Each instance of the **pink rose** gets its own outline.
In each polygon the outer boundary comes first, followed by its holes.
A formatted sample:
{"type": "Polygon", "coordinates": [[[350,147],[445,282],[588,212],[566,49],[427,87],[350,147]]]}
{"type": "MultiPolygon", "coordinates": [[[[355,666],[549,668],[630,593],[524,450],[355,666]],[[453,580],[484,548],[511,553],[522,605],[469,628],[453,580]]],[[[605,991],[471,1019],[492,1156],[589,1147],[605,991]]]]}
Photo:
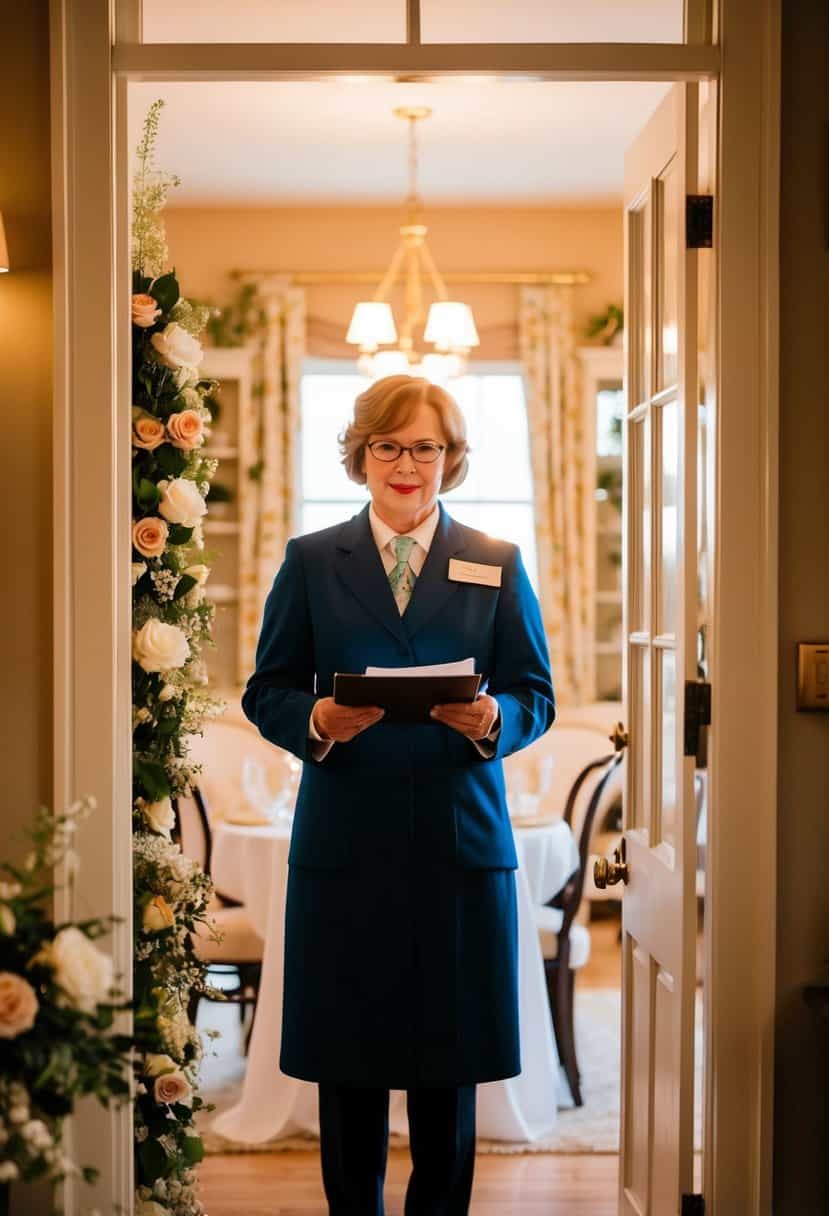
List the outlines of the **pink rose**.
{"type": "Polygon", "coordinates": [[[161,310],[154,298],[150,294],[132,294],[132,320],[134,324],[142,328],[147,328],[153,325],[161,314],[161,310]]]}
{"type": "Polygon", "coordinates": [[[33,1026],[39,1006],[34,990],[28,982],[16,973],[0,972],[0,1039],[11,1039],[29,1030],[33,1026]]]}
{"type": "Polygon", "coordinates": [[[144,414],[136,418],[133,423],[133,446],[145,450],[152,451],[166,440],[165,426],[160,420],[149,414],[144,414]]]}
{"type": "Polygon", "coordinates": [[[190,450],[200,445],[203,441],[204,422],[200,415],[194,409],[187,409],[181,412],[172,414],[167,421],[167,429],[173,446],[182,450],[190,450]]]}
{"type": "Polygon", "coordinates": [[[134,522],[132,536],[134,548],[143,556],[148,558],[160,556],[164,551],[168,538],[168,526],[165,521],[157,517],[150,516],[134,522]]]}
{"type": "Polygon", "coordinates": [[[176,1103],[190,1104],[192,1092],[191,1087],[185,1076],[179,1071],[159,1075],[154,1082],[153,1091],[156,1102],[169,1105],[176,1103]]]}

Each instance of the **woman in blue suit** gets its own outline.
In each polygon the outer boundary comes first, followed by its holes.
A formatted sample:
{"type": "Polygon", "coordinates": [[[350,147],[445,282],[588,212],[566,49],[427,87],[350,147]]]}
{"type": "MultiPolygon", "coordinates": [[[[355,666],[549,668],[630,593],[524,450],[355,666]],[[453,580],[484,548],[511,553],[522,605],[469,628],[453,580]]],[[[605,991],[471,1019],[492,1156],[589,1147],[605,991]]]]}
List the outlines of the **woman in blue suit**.
{"type": "Polygon", "coordinates": [[[331,1216],[382,1216],[390,1089],[406,1089],[413,1168],[406,1197],[405,1216],[460,1216],[468,1211],[474,1165],[476,1084],[519,1074],[515,850],[506,806],[502,759],[543,734],[554,721],[554,698],[541,615],[516,546],[457,523],[437,497],[463,481],[468,467],[464,418],[451,395],[424,379],[392,375],[357,397],[352,421],[341,438],[344,467],[352,479],[368,486],[372,502],[349,521],[290,541],[265,607],[256,665],[243,697],[244,711],[264,737],[304,760],[289,856],[281,1067],[286,1074],[319,1084],[322,1173],[331,1216]],[[382,709],[338,706],[332,696],[334,673],[447,662],[472,656],[489,687],[473,704],[436,705],[431,724],[384,723],[382,709]]]}

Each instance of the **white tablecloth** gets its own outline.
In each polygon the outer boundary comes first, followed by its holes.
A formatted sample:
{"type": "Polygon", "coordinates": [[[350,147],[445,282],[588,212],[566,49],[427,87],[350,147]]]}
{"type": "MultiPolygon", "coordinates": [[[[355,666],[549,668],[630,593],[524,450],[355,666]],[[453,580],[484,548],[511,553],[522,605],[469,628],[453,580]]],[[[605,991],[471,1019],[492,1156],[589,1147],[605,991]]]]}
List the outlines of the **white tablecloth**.
{"type": "MultiPolygon", "coordinates": [[[[245,903],[254,927],[265,943],[260,991],[241,1100],[214,1120],[213,1130],[233,1141],[251,1144],[302,1133],[318,1134],[317,1086],[285,1076],[278,1067],[283,980],[283,943],[289,828],[279,825],[259,827],[219,823],[214,834],[212,873],[217,890],[245,903]]],[[[545,827],[519,829],[514,832],[519,859],[517,875],[520,1034],[523,1071],[518,1077],[478,1086],[478,1135],[485,1138],[528,1142],[549,1136],[555,1129],[557,1105],[571,1105],[570,1093],[558,1063],[533,908],[554,896],[578,866],[578,852],[569,826],[559,822],[545,827]]],[[[406,1134],[405,1094],[394,1093],[390,1113],[390,1130],[406,1134]]]]}

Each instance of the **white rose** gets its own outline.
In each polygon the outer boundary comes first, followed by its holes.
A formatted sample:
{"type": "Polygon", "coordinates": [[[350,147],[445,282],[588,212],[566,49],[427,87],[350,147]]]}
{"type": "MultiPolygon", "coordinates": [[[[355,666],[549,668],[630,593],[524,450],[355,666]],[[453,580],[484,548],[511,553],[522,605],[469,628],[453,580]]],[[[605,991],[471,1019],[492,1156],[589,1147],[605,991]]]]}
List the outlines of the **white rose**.
{"type": "Polygon", "coordinates": [[[203,587],[206,583],[210,573],[210,569],[205,565],[200,563],[188,567],[183,571],[183,575],[193,577],[196,581],[196,586],[203,587]]]}
{"type": "Polygon", "coordinates": [[[76,1008],[92,1014],[97,1005],[110,999],[113,982],[113,964],[111,958],[98,949],[81,930],[72,925],[59,931],[51,945],[46,948],[46,956],[55,973],[55,980],[76,1008]]]}
{"type": "Polygon", "coordinates": [[[175,686],[167,682],[162,688],[158,694],[158,700],[161,702],[166,702],[172,699],[176,696],[176,690],[175,686]]]}
{"type": "Polygon", "coordinates": [[[178,627],[150,618],[133,636],[133,658],[147,672],[163,671],[181,667],[186,663],[190,653],[188,641],[183,631],[178,627]]]}
{"type": "Polygon", "coordinates": [[[138,1200],[134,1208],[134,1216],[170,1216],[170,1212],[168,1208],[150,1199],[138,1200]]]}
{"type": "Polygon", "coordinates": [[[175,322],[171,322],[162,331],[152,335],[151,342],[161,363],[174,370],[183,370],[188,373],[188,377],[196,375],[196,371],[203,358],[203,351],[199,341],[175,322]]]}
{"type": "Polygon", "coordinates": [[[29,1120],[22,1128],[21,1133],[24,1139],[35,1149],[45,1149],[51,1147],[53,1143],[52,1137],[45,1123],[41,1120],[29,1120]]]}
{"type": "Polygon", "coordinates": [[[16,920],[14,914],[10,908],[4,904],[0,904],[0,933],[9,936],[14,934],[16,927],[16,920]]]}
{"type": "Polygon", "coordinates": [[[165,797],[161,800],[143,805],[143,814],[152,830],[170,839],[170,833],[175,824],[175,814],[169,797],[165,797]]]}
{"type": "Polygon", "coordinates": [[[155,1077],[167,1072],[173,1072],[178,1069],[178,1065],[169,1055],[157,1053],[149,1053],[145,1056],[144,1067],[144,1073],[148,1076],[155,1077]]]}
{"type": "Polygon", "coordinates": [[[146,571],[147,567],[146,562],[140,562],[136,563],[131,563],[131,584],[133,588],[146,571]]]}
{"type": "Polygon", "coordinates": [[[206,513],[207,509],[204,499],[193,481],[185,478],[176,478],[170,481],[160,481],[157,486],[163,493],[158,509],[161,515],[171,523],[193,528],[206,513]]]}
{"type": "Polygon", "coordinates": [[[165,1073],[156,1077],[153,1088],[153,1092],[156,1102],[168,1105],[179,1103],[189,1104],[192,1100],[192,1089],[187,1079],[181,1071],[170,1073],[165,1073]]]}
{"type": "Polygon", "coordinates": [[[0,881],[0,899],[7,900],[18,897],[22,892],[22,887],[20,883],[16,881],[8,882],[4,881],[0,881]]]}
{"type": "Polygon", "coordinates": [[[19,1170],[17,1165],[11,1161],[0,1162],[0,1182],[6,1182],[13,1181],[19,1178],[19,1170]]]}

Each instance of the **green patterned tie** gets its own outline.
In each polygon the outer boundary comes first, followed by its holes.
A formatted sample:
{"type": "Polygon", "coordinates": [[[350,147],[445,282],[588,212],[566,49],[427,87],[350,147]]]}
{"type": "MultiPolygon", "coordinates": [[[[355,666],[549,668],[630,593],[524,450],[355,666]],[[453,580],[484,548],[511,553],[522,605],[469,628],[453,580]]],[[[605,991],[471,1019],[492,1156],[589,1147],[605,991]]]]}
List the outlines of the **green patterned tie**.
{"type": "Polygon", "coordinates": [[[390,543],[397,562],[393,569],[388,574],[389,583],[402,616],[410,599],[416,580],[416,576],[409,563],[408,559],[415,542],[414,538],[407,536],[397,536],[392,539],[390,543]]]}

